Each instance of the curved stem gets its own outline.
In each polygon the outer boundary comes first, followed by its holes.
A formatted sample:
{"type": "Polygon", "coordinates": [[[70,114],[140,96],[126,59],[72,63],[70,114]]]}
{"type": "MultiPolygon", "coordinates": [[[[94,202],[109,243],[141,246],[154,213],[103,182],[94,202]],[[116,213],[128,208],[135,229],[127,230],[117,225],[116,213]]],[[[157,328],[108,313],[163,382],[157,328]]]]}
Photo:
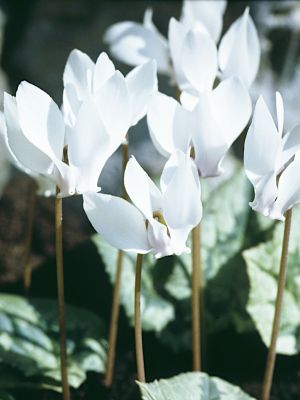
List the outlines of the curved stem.
{"type": "Polygon", "coordinates": [[[68,383],[67,362],[66,339],[65,315],[64,294],[64,283],[63,260],[62,230],[62,199],[57,197],[55,199],[55,221],[56,243],[56,254],[57,276],[58,305],[59,315],[59,322],[60,344],[60,353],[61,373],[63,396],[63,400],[70,400],[70,392],[68,383]]]}
{"type": "Polygon", "coordinates": [[[25,244],[24,255],[24,267],[23,282],[25,295],[27,296],[29,292],[31,284],[32,272],[32,267],[30,263],[31,247],[32,242],[33,226],[35,210],[36,202],[36,195],[37,185],[33,180],[30,192],[29,205],[28,212],[27,231],[25,244]]]}
{"type": "Polygon", "coordinates": [[[284,233],[283,238],[279,272],[277,294],[275,306],[275,310],[272,329],[271,341],[269,349],[268,354],[264,378],[263,382],[262,395],[261,400],[268,400],[270,396],[276,357],[276,344],[280,329],[280,321],[283,298],[286,279],[287,266],[288,258],[288,250],[292,215],[292,211],[291,209],[286,212],[285,218],[284,233]]]}
{"type": "Polygon", "coordinates": [[[192,231],[192,280],[191,284],[192,286],[192,339],[193,361],[193,371],[201,371],[201,315],[202,285],[202,274],[201,251],[201,240],[200,238],[201,234],[200,227],[199,223],[192,231]]]}
{"type": "Polygon", "coordinates": [[[145,372],[144,363],[143,348],[142,335],[141,312],[140,308],[141,286],[141,281],[142,267],[143,255],[138,253],[136,261],[135,282],[135,312],[134,316],[135,338],[136,356],[137,370],[137,379],[141,382],[145,382],[145,372]]]}
{"type": "MultiPolygon", "coordinates": [[[[117,268],[115,281],[113,295],[112,308],[112,312],[111,316],[109,333],[108,350],[106,370],[104,380],[104,384],[109,388],[112,384],[115,361],[116,347],[118,328],[118,324],[120,304],[120,299],[121,281],[123,265],[123,251],[119,250],[117,258],[117,268]]],[[[126,191],[124,185],[124,174],[127,162],[128,162],[128,145],[127,140],[122,146],[122,174],[123,194],[123,198],[127,197],[126,191]]]]}

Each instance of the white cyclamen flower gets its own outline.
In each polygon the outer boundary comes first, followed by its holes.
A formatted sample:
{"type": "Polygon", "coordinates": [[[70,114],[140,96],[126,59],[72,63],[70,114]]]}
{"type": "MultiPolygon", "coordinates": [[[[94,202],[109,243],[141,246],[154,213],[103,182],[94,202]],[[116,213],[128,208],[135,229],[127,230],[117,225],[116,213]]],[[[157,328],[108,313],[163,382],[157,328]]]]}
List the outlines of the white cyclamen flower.
{"type": "Polygon", "coordinates": [[[285,212],[300,201],[300,183],[299,179],[300,163],[300,124],[283,136],[284,112],[283,103],[281,95],[277,92],[276,95],[276,103],[277,125],[274,121],[269,110],[261,96],[257,101],[251,125],[248,132],[245,143],[244,156],[245,171],[255,190],[255,196],[254,200],[250,205],[253,209],[273,219],[283,220],[285,212]]]}
{"type": "Polygon", "coordinates": [[[90,221],[94,227],[103,237],[107,241],[116,248],[143,254],[151,252],[158,258],[173,254],[180,254],[184,252],[189,252],[186,243],[189,233],[201,221],[202,211],[200,185],[195,165],[189,156],[178,150],[170,158],[166,164],[162,173],[160,183],[160,191],[157,187],[133,157],[129,161],[125,171],[124,182],[126,190],[133,204],[119,197],[98,193],[88,193],[84,195],[84,209],[90,221]]]}
{"type": "MultiPolygon", "coordinates": [[[[191,108],[197,100],[199,94],[210,92],[214,86],[217,74],[223,81],[234,76],[238,77],[246,87],[250,87],[257,74],[260,60],[260,48],[257,33],[253,22],[249,14],[249,9],[247,8],[244,13],[229,29],[222,39],[218,53],[216,45],[208,33],[204,30],[200,31],[191,30],[186,33],[183,40],[180,45],[180,34],[177,34],[177,39],[173,41],[175,45],[176,61],[174,65],[177,75],[180,87],[183,92],[183,101],[189,101],[191,108]],[[219,58],[221,71],[218,73],[218,60],[219,58]]],[[[182,27],[177,21],[173,19],[170,24],[170,33],[179,32],[182,27]]]]}
{"type": "MultiPolygon", "coordinates": [[[[138,65],[152,59],[157,60],[158,72],[173,76],[171,65],[172,51],[172,44],[175,48],[176,43],[174,43],[175,35],[169,35],[171,54],[170,54],[168,41],[158,30],[153,23],[152,18],[152,9],[147,9],[144,16],[143,24],[131,21],[126,21],[112,25],[105,33],[104,39],[110,46],[111,54],[116,58],[130,65],[138,65]]],[[[189,29],[202,29],[207,30],[214,40],[217,41],[222,29],[222,20],[226,5],[226,1],[222,0],[216,2],[208,0],[194,1],[196,0],[184,0],[180,21],[182,22],[182,28],[180,32],[180,41],[183,42],[181,36],[185,34],[189,29]]]]}
{"type": "MultiPolygon", "coordinates": [[[[28,175],[35,181],[37,188],[36,190],[38,195],[48,197],[52,196],[56,194],[56,187],[54,179],[48,175],[43,175],[39,173],[35,172],[22,164],[16,157],[11,148],[9,144],[7,129],[4,113],[0,111],[0,135],[1,145],[5,152],[5,155],[9,162],[15,166],[19,170],[28,175]]],[[[10,141],[14,142],[15,140],[19,140],[17,133],[19,129],[17,125],[13,128],[11,124],[9,128],[11,135],[16,137],[11,137],[10,141]],[[13,131],[10,130],[13,129],[13,131]]],[[[8,113],[15,112],[14,108],[10,108],[9,104],[6,103],[6,112],[8,113]]],[[[13,121],[15,124],[19,124],[17,120],[8,118],[10,125],[13,121]]],[[[21,155],[21,159],[23,158],[21,155]]]]}
{"type": "MultiPolygon", "coordinates": [[[[74,126],[79,109],[82,102],[87,96],[93,96],[102,89],[105,84],[116,72],[114,65],[105,52],[101,52],[95,64],[89,56],[79,50],[75,49],[69,55],[65,68],[63,78],[64,84],[63,109],[66,123],[70,126],[74,126]]],[[[139,120],[145,116],[147,109],[147,103],[149,98],[157,89],[156,62],[152,60],[130,71],[125,78],[125,82],[129,97],[131,118],[130,116],[130,126],[135,125],[139,120]]]]}
{"type": "Polygon", "coordinates": [[[62,112],[49,95],[35,86],[24,81],[19,85],[15,98],[5,93],[4,109],[7,131],[7,141],[12,153],[21,165],[32,172],[54,178],[59,188],[61,197],[92,191],[99,191],[98,179],[102,169],[107,160],[123,141],[131,122],[131,104],[125,79],[120,72],[116,71],[103,85],[93,97],[87,96],[80,105],[74,126],[67,129],[68,138],[65,140],[66,128],[62,112]],[[67,142],[67,162],[63,161],[64,142],[67,142]]]}
{"type": "Polygon", "coordinates": [[[209,70],[214,80],[219,69],[218,76],[222,79],[237,75],[249,88],[257,73],[260,59],[260,49],[257,31],[247,8],[242,16],[233,23],[225,34],[220,44],[219,55],[216,47],[222,27],[222,20],[226,3],[222,1],[205,1],[185,0],[183,6],[182,16],[179,22],[172,17],[169,24],[168,41],[159,33],[152,21],[152,13],[148,10],[146,11],[143,25],[128,21],[116,24],[109,28],[104,39],[109,43],[111,52],[115,58],[131,65],[137,65],[151,59],[156,59],[159,72],[169,75],[174,80],[181,90],[186,90],[187,80],[183,71],[185,64],[189,70],[194,68],[193,76],[205,82],[205,76],[201,75],[209,70]],[[193,45],[193,51],[187,62],[183,51],[184,47],[189,46],[190,38],[186,38],[191,32],[202,34],[193,45]],[[191,57],[196,59],[196,65],[189,64],[191,57]]]}
{"type": "Polygon", "coordinates": [[[192,110],[188,110],[171,97],[159,93],[153,96],[148,107],[147,121],[151,137],[154,145],[161,154],[167,157],[177,149],[187,152],[191,146],[194,150],[195,160],[200,176],[204,177],[217,176],[223,172],[222,162],[229,148],[246,126],[251,115],[252,106],[250,97],[246,88],[237,78],[231,78],[219,84],[217,88],[210,92],[198,95],[197,103],[192,110]]]}

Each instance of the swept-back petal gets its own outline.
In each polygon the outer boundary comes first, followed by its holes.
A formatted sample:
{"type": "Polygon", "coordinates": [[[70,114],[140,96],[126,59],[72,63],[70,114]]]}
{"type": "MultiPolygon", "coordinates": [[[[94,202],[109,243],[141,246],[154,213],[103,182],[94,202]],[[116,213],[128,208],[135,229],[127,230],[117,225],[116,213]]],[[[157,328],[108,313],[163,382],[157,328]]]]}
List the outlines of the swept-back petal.
{"type": "Polygon", "coordinates": [[[238,76],[245,84],[248,88],[252,84],[257,74],[260,61],[260,44],[256,28],[252,19],[249,13],[249,8],[246,8],[242,16],[233,23],[223,37],[219,47],[219,65],[224,79],[231,76],[238,76]]]}
{"type": "Polygon", "coordinates": [[[283,171],[279,179],[278,186],[278,196],[270,213],[270,217],[276,219],[283,220],[285,212],[300,202],[300,173],[299,175],[300,167],[300,157],[298,152],[293,162],[283,171]]]}
{"type": "Polygon", "coordinates": [[[63,76],[64,88],[69,84],[74,85],[78,96],[82,100],[86,93],[90,93],[92,89],[92,77],[94,70],[94,63],[88,55],[77,49],[71,50],[71,52],[67,60],[64,71],[63,76]]]}
{"type": "Polygon", "coordinates": [[[170,52],[173,67],[175,75],[173,78],[175,78],[177,84],[182,91],[186,87],[188,83],[186,78],[182,70],[182,61],[181,57],[182,53],[182,46],[185,38],[188,32],[188,28],[174,18],[172,17],[169,23],[168,35],[170,52]]]}
{"type": "Polygon", "coordinates": [[[189,31],[183,42],[180,60],[182,64],[182,70],[187,80],[189,81],[193,88],[200,92],[206,92],[211,90],[217,73],[217,49],[214,42],[207,32],[189,31]]]}
{"type": "Polygon", "coordinates": [[[169,64],[169,57],[167,41],[162,39],[162,36],[153,30],[138,23],[126,21],[112,25],[106,32],[103,40],[109,44],[111,53],[114,57],[127,64],[134,66],[142,64],[150,60],[155,59],[157,63],[158,70],[162,73],[168,74],[170,69],[169,64]]]}
{"type": "Polygon", "coordinates": [[[62,114],[55,102],[51,98],[49,95],[37,87],[27,82],[22,82],[19,86],[16,95],[16,99],[18,111],[20,126],[27,139],[41,151],[54,161],[63,159],[62,157],[64,142],[65,128],[62,114]]]}
{"type": "Polygon", "coordinates": [[[174,254],[174,252],[171,244],[171,240],[168,234],[167,227],[153,218],[149,220],[148,231],[148,239],[150,244],[152,248],[152,251],[156,258],[160,258],[166,256],[174,254]]]}
{"type": "Polygon", "coordinates": [[[78,168],[78,173],[77,192],[82,193],[86,191],[95,191],[99,190],[97,184],[99,176],[104,165],[111,155],[121,143],[122,137],[117,145],[116,141],[111,141],[111,138],[104,126],[93,98],[86,98],[79,111],[75,127],[70,131],[68,139],[68,150],[69,164],[74,167],[78,168]]]}
{"type": "Polygon", "coordinates": [[[138,163],[134,157],[131,157],[127,164],[125,171],[124,178],[124,184],[127,192],[129,196],[133,202],[140,210],[145,216],[149,220],[153,217],[153,212],[161,209],[162,205],[162,197],[161,193],[145,171],[138,163]]]}
{"type": "Polygon", "coordinates": [[[148,252],[152,249],[148,242],[147,231],[144,218],[140,211],[124,199],[118,197],[97,193],[90,193],[83,196],[84,202],[83,206],[88,218],[96,231],[101,234],[108,243],[117,248],[126,251],[130,251],[143,254],[148,252]]]}
{"type": "Polygon", "coordinates": [[[21,164],[23,168],[31,170],[33,172],[47,174],[52,164],[51,159],[43,152],[28,140],[24,135],[20,127],[16,99],[5,92],[4,97],[4,111],[6,127],[5,133],[8,149],[14,160],[14,158],[21,164]]]}
{"type": "Polygon", "coordinates": [[[192,113],[194,120],[194,128],[192,132],[192,140],[195,151],[195,161],[198,168],[199,172],[202,177],[218,176],[222,172],[221,163],[229,147],[227,138],[222,129],[222,121],[219,121],[215,116],[214,107],[212,99],[212,94],[201,94],[197,104],[192,113]]]}
{"type": "Polygon", "coordinates": [[[279,135],[282,136],[283,132],[284,120],[284,109],[283,100],[281,94],[278,92],[276,92],[276,106],[277,124],[279,135]]]}
{"type": "Polygon", "coordinates": [[[155,59],[133,69],[125,78],[130,99],[132,111],[132,116],[131,125],[134,125],[141,119],[146,115],[148,103],[151,95],[155,93],[158,89],[157,76],[157,69],[155,59]]]}
{"type": "Polygon", "coordinates": [[[290,132],[286,133],[283,137],[281,149],[281,152],[279,152],[276,162],[276,173],[278,174],[287,162],[291,160],[291,159],[300,149],[300,125],[296,125],[290,132]]]}
{"type": "Polygon", "coordinates": [[[102,86],[99,91],[95,94],[94,98],[96,103],[104,125],[109,135],[111,135],[111,141],[119,143],[120,139],[125,136],[130,126],[132,113],[129,95],[125,79],[123,75],[117,70],[102,86]]]}
{"type": "MultiPolygon", "coordinates": [[[[177,173],[178,167],[184,163],[186,158],[187,154],[180,150],[175,150],[169,158],[167,162],[165,164],[161,175],[160,182],[161,191],[163,194],[173,178],[174,174],[177,173]]],[[[192,171],[195,175],[195,180],[199,179],[197,168],[194,163],[194,168],[193,166],[192,171]]]]}
{"type": "Polygon", "coordinates": [[[147,120],[150,136],[155,147],[163,156],[167,157],[173,152],[174,148],[173,129],[173,125],[174,117],[177,105],[178,104],[175,99],[161,93],[159,93],[151,97],[148,105],[147,120]]]}
{"type": "Polygon", "coordinates": [[[63,112],[65,124],[68,126],[74,126],[76,119],[78,111],[80,107],[82,101],[79,98],[75,87],[73,84],[69,83],[64,87],[63,96],[62,112],[63,112]]]}
{"type": "Polygon", "coordinates": [[[276,127],[270,112],[262,97],[260,97],[256,104],[251,124],[246,137],[244,151],[244,162],[246,174],[251,182],[255,185],[257,180],[262,177],[271,173],[275,173],[276,162],[281,146],[281,137],[276,127]]]}
{"type": "Polygon", "coordinates": [[[178,102],[171,97],[160,93],[159,93],[151,97],[148,106],[147,121],[151,139],[155,147],[163,156],[168,157],[176,148],[186,152],[190,144],[193,120],[190,112],[182,107],[178,102]]]}
{"type": "MultiPolygon", "coordinates": [[[[171,179],[163,194],[163,214],[171,234],[172,239],[172,231],[181,231],[182,235],[174,235],[178,238],[179,237],[187,239],[189,231],[200,222],[202,215],[201,192],[199,179],[197,175],[197,169],[193,161],[188,154],[182,158],[182,161],[174,171],[171,179]]],[[[185,248],[185,242],[183,243],[177,243],[176,247],[185,248]]]]}
{"type": "Polygon", "coordinates": [[[223,21],[222,21],[224,12],[226,7],[226,1],[224,0],[213,1],[209,0],[203,0],[199,1],[191,0],[184,0],[183,5],[182,11],[181,20],[188,28],[193,28],[202,25],[206,28],[216,43],[220,36],[222,29],[223,21]]]}
{"type": "Polygon", "coordinates": [[[252,209],[261,213],[265,216],[269,216],[272,205],[277,197],[278,191],[277,185],[276,176],[272,171],[270,173],[261,177],[252,176],[252,182],[254,186],[255,194],[254,200],[249,203],[252,209]]]}
{"type": "Polygon", "coordinates": [[[216,120],[219,121],[220,129],[222,129],[224,136],[229,147],[243,131],[247,124],[251,115],[252,107],[251,99],[247,89],[238,78],[232,77],[220,83],[216,89],[212,93],[213,112],[216,120]]]}
{"type": "Polygon", "coordinates": [[[113,75],[115,71],[115,67],[113,63],[105,52],[102,52],[99,56],[96,62],[94,70],[93,79],[93,88],[92,88],[94,93],[98,91],[107,80],[113,75]]]}

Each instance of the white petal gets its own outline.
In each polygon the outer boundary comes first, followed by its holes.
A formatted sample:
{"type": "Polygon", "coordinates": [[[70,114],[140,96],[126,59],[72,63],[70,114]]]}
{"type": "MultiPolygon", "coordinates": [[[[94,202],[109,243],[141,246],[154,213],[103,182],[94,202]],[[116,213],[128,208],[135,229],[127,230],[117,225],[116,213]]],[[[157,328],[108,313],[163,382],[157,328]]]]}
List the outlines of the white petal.
{"type": "Polygon", "coordinates": [[[22,130],[27,139],[50,158],[54,161],[56,159],[61,161],[63,151],[65,130],[63,118],[61,112],[56,104],[49,95],[37,87],[26,82],[22,82],[19,86],[17,91],[16,98],[20,124],[22,130]]]}
{"type": "Polygon", "coordinates": [[[223,171],[220,165],[229,147],[227,138],[222,129],[222,121],[217,119],[215,116],[215,112],[212,100],[212,94],[201,94],[197,104],[193,111],[193,115],[195,119],[194,127],[192,134],[192,139],[195,151],[195,159],[199,172],[202,177],[219,176],[223,171]]]}
{"type": "Polygon", "coordinates": [[[131,103],[132,113],[132,118],[131,125],[134,125],[141,119],[146,115],[148,103],[150,99],[150,96],[156,92],[158,88],[157,77],[157,69],[155,61],[151,61],[147,63],[137,67],[132,70],[125,78],[130,99],[131,103]]]}
{"type": "Polygon", "coordinates": [[[70,132],[68,140],[68,156],[70,165],[78,168],[78,179],[76,191],[80,193],[88,191],[96,191],[99,189],[97,185],[98,179],[102,169],[107,160],[121,143],[123,138],[120,138],[119,143],[112,141],[110,136],[102,123],[97,106],[92,98],[87,98],[83,103],[79,111],[75,127],[70,132]]]}
{"type": "Polygon", "coordinates": [[[260,61],[260,46],[257,31],[253,21],[249,13],[249,8],[246,8],[244,14],[232,24],[222,39],[219,48],[219,64],[223,77],[224,78],[236,75],[244,82],[247,87],[251,85],[257,74],[260,61]]]}
{"type": "Polygon", "coordinates": [[[183,5],[181,20],[188,28],[192,28],[202,23],[211,35],[214,41],[218,41],[222,28],[223,21],[222,23],[223,16],[226,6],[226,1],[222,0],[215,1],[207,0],[196,1],[194,0],[184,0],[183,5]]]}
{"type": "MultiPolygon", "coordinates": [[[[183,164],[185,161],[186,155],[183,151],[177,150],[175,150],[169,158],[167,162],[165,164],[161,175],[160,182],[160,186],[163,194],[170,183],[174,175],[177,171],[179,166],[183,164]]],[[[195,174],[195,179],[199,179],[197,169],[195,165],[194,166],[193,171],[195,174]]]]}
{"type": "Polygon", "coordinates": [[[206,177],[220,175],[223,171],[221,165],[227,151],[233,142],[242,131],[246,125],[251,114],[251,101],[247,91],[237,78],[230,78],[219,85],[213,92],[199,95],[198,103],[191,113],[194,115],[194,126],[192,138],[195,147],[196,161],[201,176],[206,177]]]}
{"type": "Polygon", "coordinates": [[[113,63],[105,52],[102,52],[99,56],[96,62],[94,71],[93,80],[93,91],[94,93],[98,91],[107,80],[113,75],[115,71],[115,67],[113,63]]]}
{"type": "Polygon", "coordinates": [[[217,88],[213,91],[212,96],[213,108],[215,117],[219,124],[227,141],[228,147],[232,144],[241,133],[248,123],[252,110],[252,105],[250,96],[248,91],[238,78],[234,77],[226,80],[220,83],[217,88]]]}
{"type": "Polygon", "coordinates": [[[284,166],[300,149],[300,125],[295,126],[290,132],[286,133],[283,137],[282,143],[282,147],[281,151],[278,155],[276,162],[276,170],[277,174],[279,173],[284,166]]]}
{"type": "Polygon", "coordinates": [[[156,148],[163,156],[168,157],[172,153],[174,149],[173,130],[173,122],[176,108],[178,103],[177,104],[176,100],[164,94],[159,93],[151,98],[148,105],[147,122],[151,139],[153,143],[156,148]]]}
{"type": "Polygon", "coordinates": [[[300,158],[298,153],[293,162],[284,170],[279,179],[278,188],[278,196],[270,215],[271,218],[278,219],[282,220],[286,211],[294,206],[300,202],[300,173],[299,175],[300,167],[300,158]]]}
{"type": "Polygon", "coordinates": [[[256,185],[256,181],[265,176],[268,176],[275,173],[275,166],[281,145],[281,138],[269,110],[262,97],[260,97],[257,102],[255,108],[251,125],[248,131],[245,142],[244,153],[244,162],[246,174],[253,185],[256,185]]]}
{"type": "Polygon", "coordinates": [[[135,205],[139,208],[146,218],[150,220],[153,216],[153,212],[161,209],[161,194],[159,190],[153,182],[148,175],[138,163],[133,156],[131,157],[127,164],[125,171],[124,178],[124,184],[127,192],[129,196],[135,205]]]}
{"type": "Polygon", "coordinates": [[[111,78],[108,79],[94,97],[98,107],[100,115],[106,129],[111,136],[113,141],[119,142],[119,140],[125,136],[130,126],[131,118],[131,107],[130,100],[124,76],[118,71],[116,71],[111,78]]]}
{"type": "Polygon", "coordinates": [[[149,102],[148,108],[147,119],[148,126],[151,138],[155,147],[163,156],[167,157],[178,148],[185,152],[188,148],[190,144],[191,132],[191,126],[194,122],[189,111],[184,109],[178,102],[171,97],[159,93],[153,96],[149,102]]]}
{"type": "Polygon", "coordinates": [[[144,218],[140,211],[124,199],[108,195],[91,193],[83,195],[84,201],[84,209],[90,221],[94,228],[108,243],[117,248],[126,251],[130,251],[143,254],[148,252],[152,249],[148,242],[147,231],[144,218]]]}
{"type": "MultiPolygon", "coordinates": [[[[173,176],[166,189],[163,195],[163,214],[171,234],[172,239],[172,231],[181,231],[185,233],[180,236],[186,240],[190,230],[200,222],[202,215],[201,193],[199,180],[196,167],[189,155],[185,155],[185,156],[174,172],[173,176]]],[[[177,247],[185,248],[185,241],[182,243],[177,243],[177,247]]]]}
{"type": "Polygon", "coordinates": [[[283,133],[284,119],[284,109],[283,100],[281,94],[278,92],[276,92],[276,111],[277,119],[278,131],[280,135],[281,137],[283,133]]]}
{"type": "Polygon", "coordinates": [[[187,91],[183,91],[180,95],[180,101],[184,108],[190,111],[194,111],[193,110],[197,104],[198,100],[198,96],[187,91]]]}
{"type": "Polygon", "coordinates": [[[79,109],[82,101],[79,99],[75,86],[72,84],[68,84],[64,87],[63,96],[63,100],[62,109],[64,117],[65,124],[69,126],[74,126],[79,109]]]}
{"type": "Polygon", "coordinates": [[[7,137],[7,143],[12,154],[25,169],[27,168],[32,171],[38,173],[46,174],[49,170],[52,164],[51,159],[24,136],[19,124],[19,117],[15,98],[6,93],[4,95],[4,108],[6,125],[7,129],[6,133],[7,137]]]}
{"type": "Polygon", "coordinates": [[[148,239],[150,244],[152,248],[152,251],[157,259],[165,256],[171,255],[174,253],[173,249],[171,245],[171,240],[168,234],[167,227],[153,218],[149,220],[148,231],[148,239]]]}
{"type": "Polygon", "coordinates": [[[66,63],[63,76],[64,87],[71,83],[75,87],[78,97],[82,100],[87,93],[91,93],[92,87],[92,77],[94,70],[94,63],[87,54],[84,53],[79,50],[75,49],[71,51],[71,52],[66,63]]]}
{"type": "Polygon", "coordinates": [[[217,51],[215,43],[211,38],[208,33],[190,31],[186,36],[182,46],[181,59],[183,73],[192,86],[199,92],[206,92],[211,90],[217,73],[217,51]]]}
{"type": "Polygon", "coordinates": [[[155,59],[157,63],[158,71],[162,73],[168,74],[170,69],[169,64],[169,58],[167,41],[162,39],[161,35],[149,28],[137,23],[128,21],[126,22],[118,23],[111,26],[105,33],[104,39],[110,46],[110,51],[113,56],[121,61],[133,66],[142,64],[150,60],[155,59]]]}
{"type": "Polygon", "coordinates": [[[143,26],[148,29],[152,31],[157,35],[159,36],[162,42],[166,43],[166,38],[162,35],[154,24],[153,21],[153,9],[151,8],[147,8],[145,11],[143,19],[143,26]]]}
{"type": "Polygon", "coordinates": [[[176,80],[177,85],[183,90],[187,85],[187,80],[182,70],[182,61],[181,57],[182,53],[182,46],[185,38],[189,30],[183,24],[179,22],[174,18],[172,17],[169,23],[168,35],[170,51],[171,58],[176,80]]]}
{"type": "MultiPolygon", "coordinates": [[[[267,175],[260,177],[256,177],[254,185],[255,193],[255,197],[253,201],[249,203],[253,210],[257,211],[261,213],[265,216],[270,216],[270,211],[278,193],[277,183],[276,179],[276,175],[272,172],[267,175]]],[[[253,179],[252,182],[253,184],[253,179]]]]}

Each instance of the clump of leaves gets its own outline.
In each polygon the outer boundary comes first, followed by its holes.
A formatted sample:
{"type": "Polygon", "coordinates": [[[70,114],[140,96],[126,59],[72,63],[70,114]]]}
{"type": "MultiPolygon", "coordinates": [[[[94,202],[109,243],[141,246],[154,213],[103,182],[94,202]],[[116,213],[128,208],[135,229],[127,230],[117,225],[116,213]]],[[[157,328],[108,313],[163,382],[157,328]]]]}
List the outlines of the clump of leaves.
{"type": "MultiPolygon", "coordinates": [[[[59,330],[58,323],[58,308],[57,301],[37,299],[28,300],[19,296],[0,294],[0,366],[7,378],[0,380],[0,387],[8,387],[10,382],[14,385],[14,377],[16,372],[21,374],[21,379],[17,380],[22,387],[22,376],[25,387],[47,388],[54,390],[60,390],[59,330]]],[[[106,350],[105,331],[102,321],[90,312],[76,307],[66,306],[67,345],[69,382],[72,387],[78,388],[86,378],[86,372],[90,370],[100,372],[104,370],[106,359],[106,350]]]]}

